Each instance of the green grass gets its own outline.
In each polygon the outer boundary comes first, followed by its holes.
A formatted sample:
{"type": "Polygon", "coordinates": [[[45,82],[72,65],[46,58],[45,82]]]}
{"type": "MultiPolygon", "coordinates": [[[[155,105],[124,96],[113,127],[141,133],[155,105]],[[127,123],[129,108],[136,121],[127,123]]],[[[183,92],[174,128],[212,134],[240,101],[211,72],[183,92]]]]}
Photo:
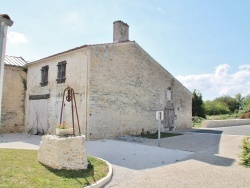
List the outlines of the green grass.
{"type": "Polygon", "coordinates": [[[37,160],[37,156],[38,152],[34,150],[4,149],[0,149],[0,187],[12,188],[21,187],[28,187],[32,188],[43,187],[49,188],[51,187],[64,188],[68,187],[73,188],[82,187],[94,183],[107,175],[108,171],[108,167],[106,163],[101,160],[88,156],[88,160],[90,164],[88,165],[88,169],[84,170],[58,170],[47,167],[41,164],[37,160]]]}
{"type": "Polygon", "coordinates": [[[238,118],[237,114],[225,114],[223,115],[217,115],[207,116],[209,115],[206,116],[207,120],[223,120],[230,119],[234,119],[238,118]]]}
{"type": "MultiPolygon", "coordinates": [[[[154,133],[150,133],[152,134],[148,133],[143,133],[139,135],[136,136],[139,137],[153,139],[158,139],[158,132],[154,133]]],[[[160,135],[162,139],[163,138],[169,137],[182,135],[183,134],[171,133],[164,133],[162,131],[160,135]]]]}

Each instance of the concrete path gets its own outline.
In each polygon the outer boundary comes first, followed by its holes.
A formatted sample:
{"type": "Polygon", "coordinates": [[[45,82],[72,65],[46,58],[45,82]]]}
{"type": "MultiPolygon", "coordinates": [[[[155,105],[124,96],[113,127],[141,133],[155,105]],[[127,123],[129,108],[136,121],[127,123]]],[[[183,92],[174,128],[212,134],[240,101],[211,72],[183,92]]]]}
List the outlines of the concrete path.
{"type": "Polygon", "coordinates": [[[192,152],[169,149],[164,148],[138,144],[137,143],[125,142],[114,140],[103,140],[99,141],[87,141],[87,152],[91,155],[99,157],[104,159],[110,162],[111,164],[135,170],[141,170],[158,167],[176,162],[189,156],[192,152]]]}
{"type": "MultiPolygon", "coordinates": [[[[245,134],[250,130],[250,125],[236,127],[238,135],[231,135],[232,127],[214,128],[210,130],[221,131],[221,134],[207,134],[184,132],[184,135],[161,139],[161,148],[157,147],[157,140],[145,139],[134,137],[121,137],[117,140],[87,141],[87,150],[89,154],[100,157],[110,162],[113,167],[113,176],[112,181],[105,187],[197,187],[250,187],[250,168],[246,168],[238,164],[239,162],[239,155],[241,151],[240,146],[245,134]]],[[[15,148],[38,149],[41,136],[30,135],[26,134],[0,134],[0,148],[15,148]]]]}
{"type": "MultiPolygon", "coordinates": [[[[219,187],[223,188],[225,187],[229,188],[242,187],[250,187],[250,169],[239,165],[238,163],[239,161],[238,155],[240,152],[239,144],[240,146],[243,136],[236,136],[222,135],[218,144],[210,147],[205,147],[194,153],[183,160],[169,165],[166,165],[152,169],[149,171],[144,171],[138,174],[131,178],[127,179],[121,183],[115,184],[111,182],[107,187],[117,187],[121,188],[130,187],[136,188],[143,187],[147,188],[160,187],[191,187],[189,188],[198,187],[219,187]]],[[[188,134],[188,136],[195,137],[201,134],[188,134]]]]}

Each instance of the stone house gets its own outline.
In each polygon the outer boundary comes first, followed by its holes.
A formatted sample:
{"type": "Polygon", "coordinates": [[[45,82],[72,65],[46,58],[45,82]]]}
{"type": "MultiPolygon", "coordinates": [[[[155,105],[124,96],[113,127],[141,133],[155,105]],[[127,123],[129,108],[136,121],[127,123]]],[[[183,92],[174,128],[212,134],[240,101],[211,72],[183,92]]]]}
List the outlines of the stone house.
{"type": "Polygon", "coordinates": [[[8,56],[6,54],[5,59],[3,84],[2,105],[1,120],[0,133],[9,133],[24,132],[25,130],[24,122],[25,116],[25,98],[26,72],[24,66],[26,65],[26,61],[22,57],[8,56]]]}
{"type": "MultiPolygon", "coordinates": [[[[25,122],[27,131],[33,134],[42,133],[55,133],[55,129],[59,121],[64,89],[68,87],[74,88],[80,124],[83,133],[86,134],[87,139],[94,139],[111,138],[119,135],[132,134],[138,134],[144,131],[157,131],[157,122],[155,118],[155,113],[160,110],[164,111],[166,119],[162,122],[165,128],[175,129],[192,128],[191,117],[192,96],[191,92],[187,89],[134,41],[130,41],[128,37],[129,33],[129,26],[120,20],[113,23],[113,43],[90,45],[85,45],[43,58],[28,64],[26,107],[26,118],[25,122]]],[[[63,114],[63,118],[67,124],[72,125],[71,118],[70,103],[66,102],[63,114]]]]}

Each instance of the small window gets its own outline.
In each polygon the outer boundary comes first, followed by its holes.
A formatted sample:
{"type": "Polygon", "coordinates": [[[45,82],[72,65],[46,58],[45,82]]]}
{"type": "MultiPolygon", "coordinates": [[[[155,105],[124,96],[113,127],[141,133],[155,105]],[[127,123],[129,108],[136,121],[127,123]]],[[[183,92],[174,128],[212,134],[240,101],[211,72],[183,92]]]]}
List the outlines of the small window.
{"type": "Polygon", "coordinates": [[[66,63],[67,65],[66,61],[61,61],[63,62],[59,62],[57,66],[58,66],[57,79],[56,78],[57,84],[64,83],[65,83],[66,77],[66,63]]]}
{"type": "Polygon", "coordinates": [[[171,97],[172,91],[171,93],[171,88],[168,88],[167,91],[167,101],[171,101],[172,99],[172,95],[171,97]]]}
{"type": "Polygon", "coordinates": [[[42,66],[41,73],[41,81],[40,85],[43,86],[49,85],[48,84],[48,74],[49,66],[48,65],[43,67],[42,66]]]}

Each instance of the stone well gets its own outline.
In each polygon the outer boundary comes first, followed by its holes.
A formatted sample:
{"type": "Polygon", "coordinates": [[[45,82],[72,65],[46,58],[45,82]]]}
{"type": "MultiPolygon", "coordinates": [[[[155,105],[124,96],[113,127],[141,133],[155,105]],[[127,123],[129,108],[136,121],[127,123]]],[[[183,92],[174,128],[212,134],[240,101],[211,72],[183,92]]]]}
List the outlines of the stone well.
{"type": "Polygon", "coordinates": [[[41,142],[40,143],[40,147],[38,151],[38,161],[43,164],[54,169],[60,169],[75,170],[86,169],[88,165],[87,154],[86,155],[85,142],[85,137],[84,135],[78,136],[71,136],[65,137],[67,136],[48,135],[44,135],[41,142]]]}

